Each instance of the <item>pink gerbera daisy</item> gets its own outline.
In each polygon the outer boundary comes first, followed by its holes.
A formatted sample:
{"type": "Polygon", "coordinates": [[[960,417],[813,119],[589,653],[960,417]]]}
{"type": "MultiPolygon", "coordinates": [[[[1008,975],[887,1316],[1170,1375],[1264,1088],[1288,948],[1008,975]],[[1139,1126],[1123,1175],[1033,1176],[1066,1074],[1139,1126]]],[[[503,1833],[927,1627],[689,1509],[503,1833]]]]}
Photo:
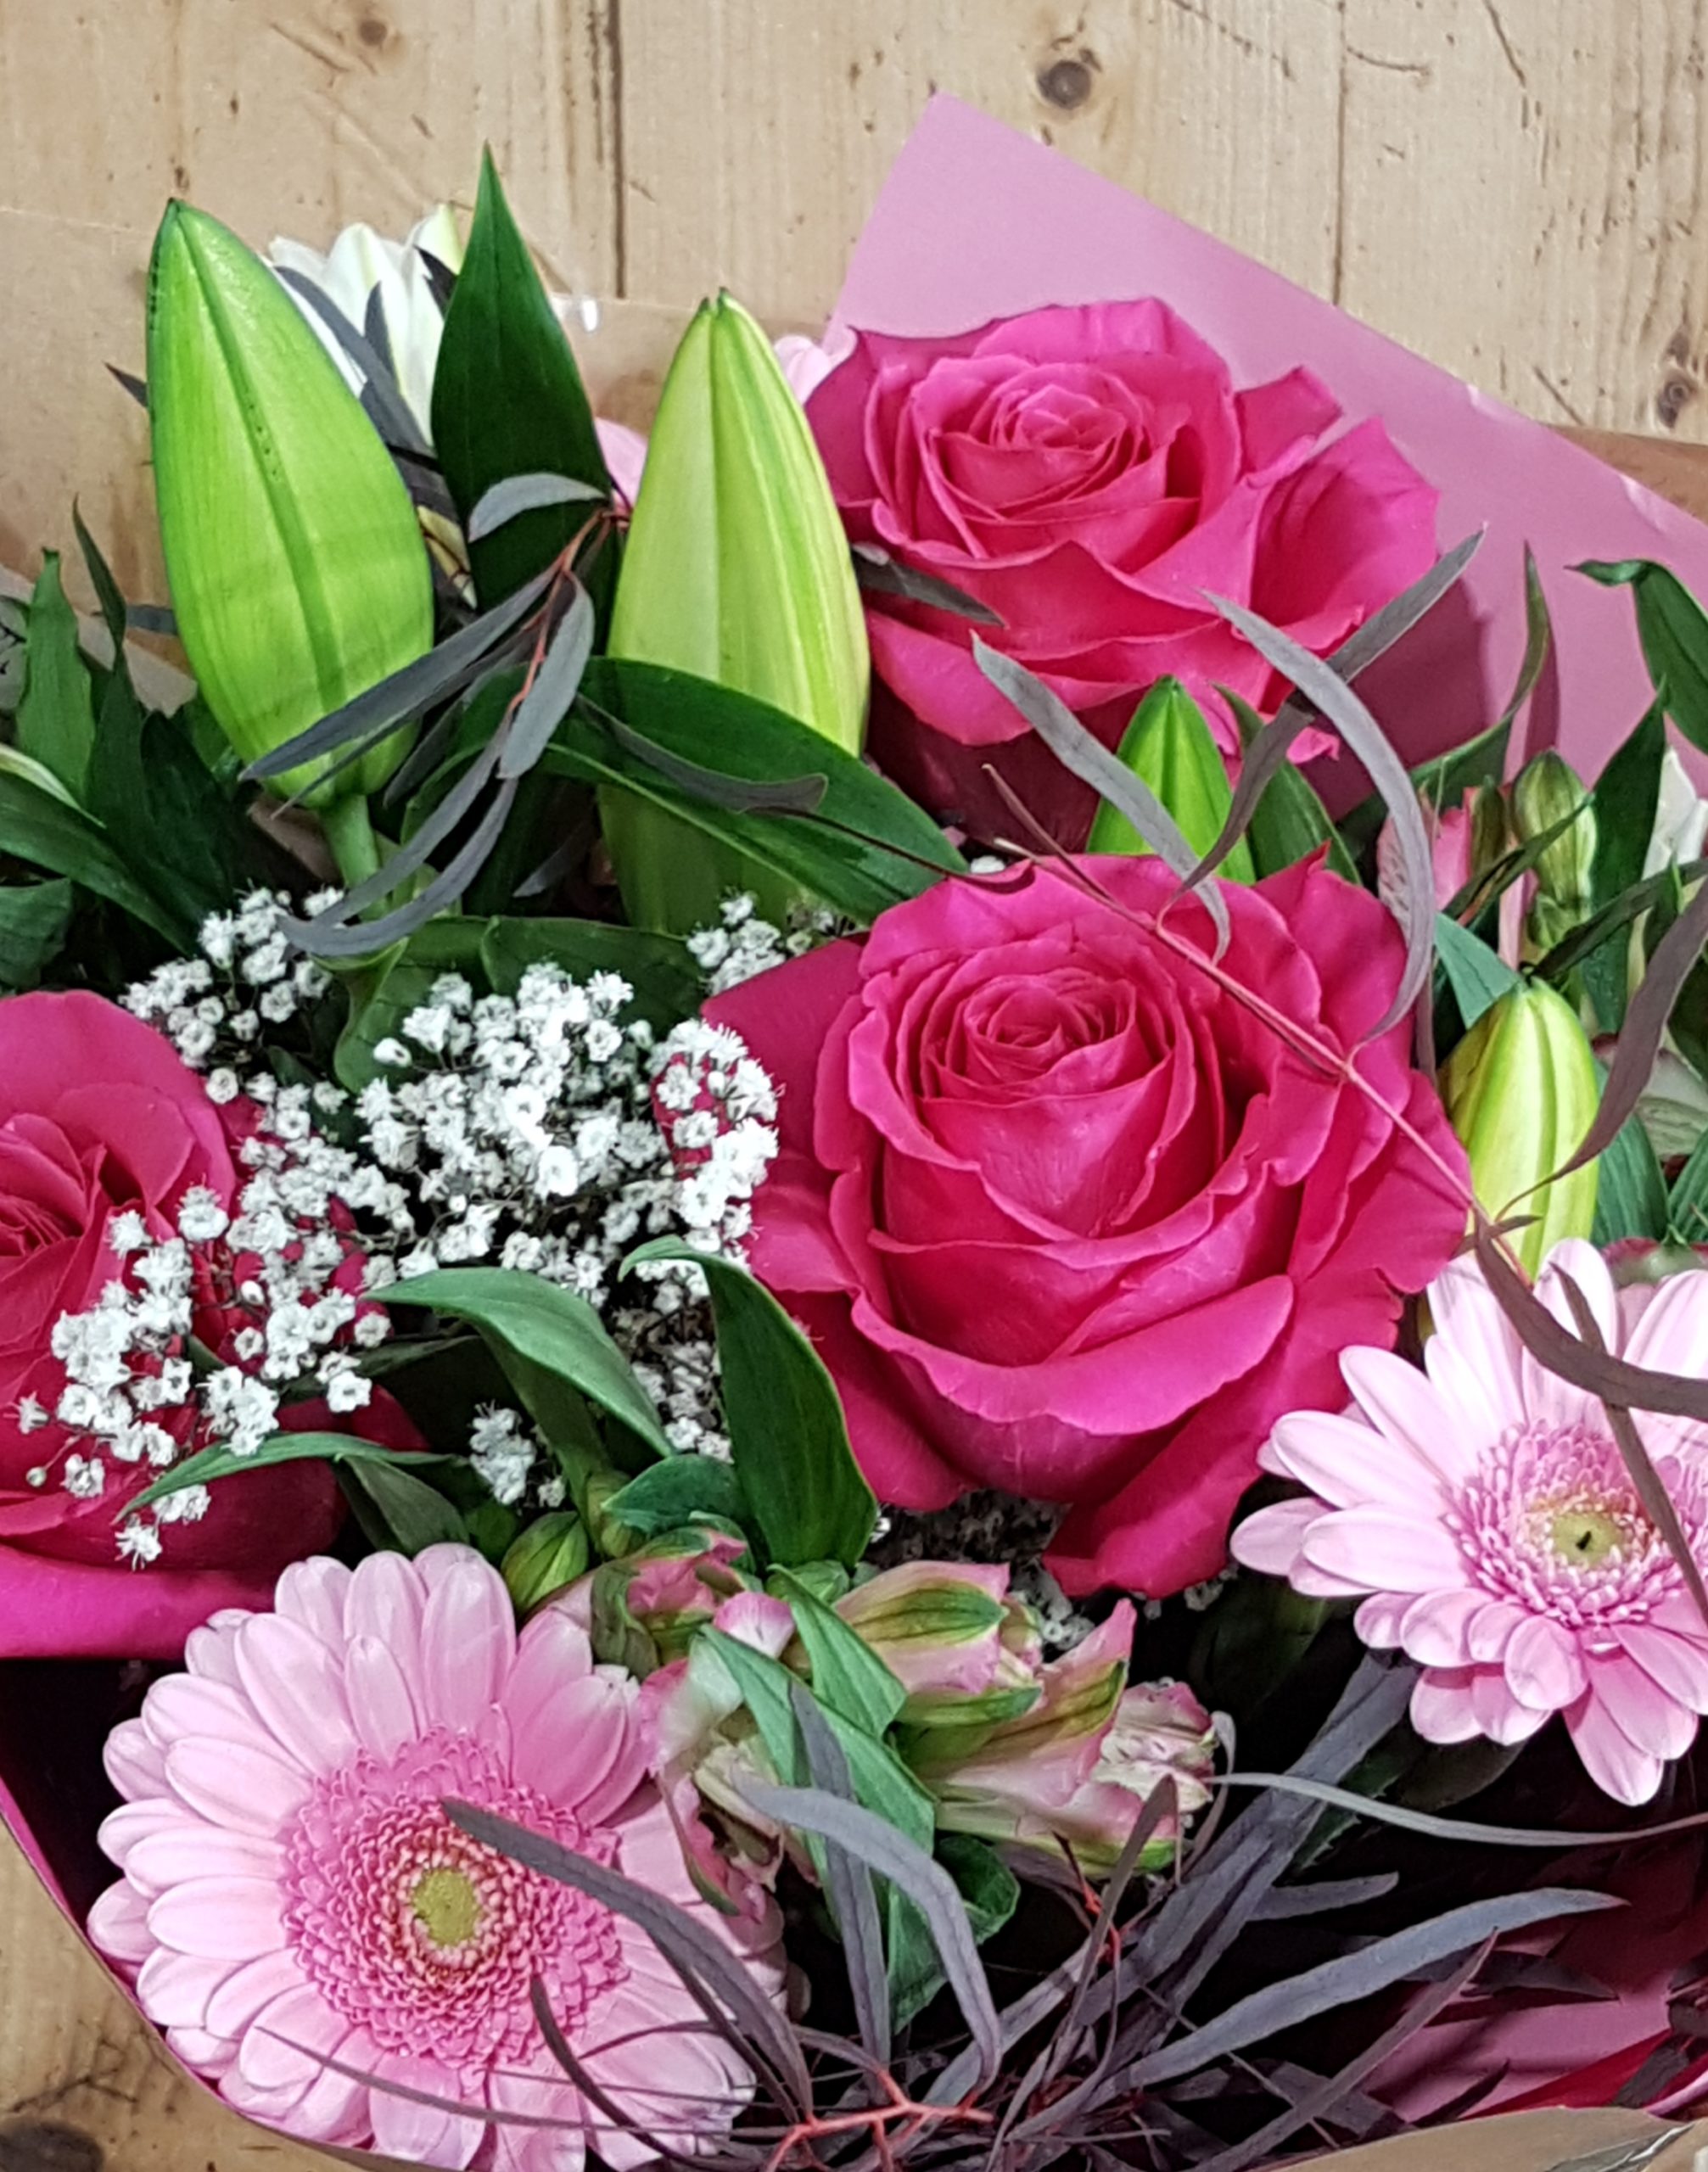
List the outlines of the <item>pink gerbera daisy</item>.
{"type": "MultiPolygon", "coordinates": [[[[1242,1565],[1287,1577],[1300,1592],[1324,1598],[1361,1597],[1357,1630],[1369,1646],[1400,1649],[1424,1668],[1410,1706],[1417,1732],[1438,1744],[1482,1736],[1505,1745],[1524,1741],[1560,1712],[1589,1774],[1610,1797],[1636,1805],[1656,1794],[1665,1764],[1688,1749],[1708,1705],[1708,1632],[1674,1557],[1641,1505],[1599,1402],[1541,1368],[1523,1348],[1476,1268],[1460,1262],[1436,1280],[1427,1300],[1435,1325],[1422,1371],[1388,1352],[1355,1347],[1341,1362],[1354,1407],[1342,1416],[1298,1412],[1280,1420],[1260,1458],[1264,1468],[1308,1487],[1310,1496],[1260,1510],[1235,1529],[1232,1550],[1242,1565]]],[[[1621,1300],[1599,1253],[1575,1241],[1556,1247],[1537,1283],[1537,1297],[1576,1332],[1561,1277],[1569,1274],[1588,1300],[1609,1349],[1644,1368],[1700,1375],[1708,1348],[1708,1273],[1688,1271],[1621,1300]]],[[[1641,1413],[1636,1422],[1698,1561],[1708,1562],[1708,1428],[1641,1413]]]]}
{"type": "Polygon", "coordinates": [[[717,1917],[696,1896],[669,1814],[649,1778],[653,1763],[637,1684],[619,1669],[595,1665],[585,1631],[550,1609],[518,1633],[500,1575],[470,1548],[440,1545],[411,1560],[384,1552],[351,1569],[317,1558],[285,1571],[272,1615],[223,1612],[188,1639],[185,1672],[159,1682],[108,1744],[108,1771],[127,1801],[102,1828],[103,1845],[126,1873],[91,1912],[91,1937],[135,1975],[137,1999],[179,2055],[244,2112],[302,2136],[453,2168],[481,2156],[495,2172],[576,2172],[589,2144],[619,2169],[652,2157],[583,2098],[547,2049],[529,2002],[535,1978],[586,2068],[636,2122],[688,2152],[721,2136],[749,2096],[752,2079],[648,1939],[602,1906],[465,1837],[441,1812],[441,1798],[470,1800],[608,1864],[716,1926],[775,1991],[775,1916],[717,1917]],[[552,2124],[489,2123],[486,2108],[552,2124]]]}

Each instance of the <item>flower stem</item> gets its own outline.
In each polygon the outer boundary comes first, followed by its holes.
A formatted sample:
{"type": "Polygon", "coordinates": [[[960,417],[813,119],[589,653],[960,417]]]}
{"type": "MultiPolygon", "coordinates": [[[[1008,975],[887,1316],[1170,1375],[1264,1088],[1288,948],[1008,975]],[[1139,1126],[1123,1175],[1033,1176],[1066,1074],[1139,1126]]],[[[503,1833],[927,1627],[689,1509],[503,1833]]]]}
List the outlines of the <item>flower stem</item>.
{"type": "Polygon", "coordinates": [[[352,888],[378,871],[381,863],[378,844],[372,827],[366,796],[359,792],[344,795],[321,811],[322,832],[347,890],[352,888]]]}

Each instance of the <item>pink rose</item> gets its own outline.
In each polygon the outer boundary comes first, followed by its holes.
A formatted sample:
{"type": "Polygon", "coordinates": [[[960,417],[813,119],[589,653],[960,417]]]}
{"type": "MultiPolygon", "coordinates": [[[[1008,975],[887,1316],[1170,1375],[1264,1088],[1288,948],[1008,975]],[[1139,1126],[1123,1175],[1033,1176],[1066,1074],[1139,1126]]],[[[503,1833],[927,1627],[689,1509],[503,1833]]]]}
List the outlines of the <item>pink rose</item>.
{"type": "MultiPolygon", "coordinates": [[[[172,1234],[171,1212],[188,1186],[204,1185],[229,1208],[241,1184],[232,1139],[253,1117],[244,1103],[220,1109],[160,1033],[92,994],[29,994],[0,1001],[0,1656],[176,1657],[188,1631],[223,1606],[265,1607],[283,1567],[329,1544],[340,1520],[336,1484],[324,1464],[305,1462],[260,1470],[215,1489],[204,1519],[170,1527],[168,1554],[143,1570],[122,1564],[115,1541],[122,1505],[155,1475],[146,1464],[113,1468],[100,1497],[78,1500],[63,1488],[61,1464],[72,1439],[59,1424],[25,1427],[19,1405],[28,1396],[51,1412],[67,1377],[50,1347],[56,1320],[92,1308],[122,1269],[108,1234],[116,1214],[137,1212],[156,1238],[172,1234]]],[[[227,1324],[211,1292],[204,1292],[198,1335],[212,1349],[228,1341],[227,1324]]],[[[338,1427],[322,1405],[300,1405],[286,1423],[338,1427]]]]}
{"type": "MultiPolygon", "coordinates": [[[[781,1087],[781,1152],[756,1201],[751,1264],[812,1333],[842,1391],[859,1460],[887,1502],[927,1509],[980,1486],[1070,1505],[1053,1564],[1072,1592],[1112,1582],[1162,1595],[1218,1570],[1232,1509],[1255,1475],[1257,1451],[1280,1413],[1344,1402],[1336,1357],[1351,1343],[1392,1341],[1402,1292],[1420,1290],[1449,1258],[1464,1229],[1464,1196],[1364,1094],[1311,1066],[1153,929],[1175,880],[1151,857],[1089,862],[1122,910],[1043,870],[992,884],[950,880],[881,916],[867,938],[813,951],[715,999],[708,1015],[736,1029],[781,1087]]],[[[1222,885],[1232,927],[1223,969],[1337,1052],[1353,1049],[1388,1005],[1401,969],[1401,938],[1380,903],[1316,866],[1298,866],[1254,887],[1222,885]]],[[[1429,1081],[1409,1069],[1404,1027],[1363,1050],[1359,1072],[1454,1171],[1464,1164],[1429,1081]]],[[[1212,939],[1201,908],[1177,904],[1167,930],[1196,952],[1212,939]]]]}
{"type": "MultiPolygon", "coordinates": [[[[1219,682],[1267,708],[1279,697],[1268,669],[1204,601],[1207,590],[1248,605],[1323,655],[1433,563],[1436,495],[1373,420],[1325,442],[1341,411],[1308,370],[1238,392],[1223,359],[1160,301],[1039,310],[953,339],[904,339],[869,333],[811,395],[809,415],[851,536],[971,594],[1004,621],[983,634],[1040,676],[1112,747],[1145,690],[1172,673],[1201,697],[1219,682]]],[[[1063,842],[1083,842],[1093,804],[975,666],[966,619],[883,595],[867,601],[875,674],[892,698],[874,700],[871,745],[882,765],[924,803],[988,836],[1013,822],[983,771],[992,762],[1063,842]]]]}

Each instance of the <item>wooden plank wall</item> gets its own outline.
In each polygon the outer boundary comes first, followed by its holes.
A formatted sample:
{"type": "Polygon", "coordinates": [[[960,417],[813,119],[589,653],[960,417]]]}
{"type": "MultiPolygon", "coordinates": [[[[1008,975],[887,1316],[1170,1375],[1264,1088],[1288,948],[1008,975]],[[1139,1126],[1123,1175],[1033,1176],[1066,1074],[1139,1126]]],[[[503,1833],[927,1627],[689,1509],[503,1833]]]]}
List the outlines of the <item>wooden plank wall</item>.
{"type": "MultiPolygon", "coordinates": [[[[950,89],[1202,225],[1543,420],[1708,441],[1708,221],[1704,221],[1705,0],[0,0],[0,563],[31,568],[42,545],[67,540],[70,494],[80,490],[133,594],[154,594],[141,422],[101,367],[140,362],[140,286],[149,233],[169,193],[187,193],[262,244],[279,229],[317,243],[356,216],[398,232],[435,197],[468,200],[482,142],[492,143],[527,229],[562,287],[680,304],[723,280],[775,324],[819,317],[884,169],[932,89],[950,89]]],[[[0,1852],[0,2166],[277,2167],[324,2162],[245,2130],[172,2076],[11,1849],[0,1852]]]]}
{"type": "Polygon", "coordinates": [[[263,243],[278,228],[316,242],[357,216],[398,231],[434,197],[468,198],[482,141],[495,147],[528,230],[563,286],[681,304],[721,279],[773,322],[818,317],[885,167],[932,87],[951,89],[1217,232],[1520,407],[1548,420],[1708,438],[1708,248],[1696,233],[1705,145],[1703,0],[0,0],[0,562],[24,565],[64,533],[73,488],[101,518],[124,574],[147,571],[141,431],[100,366],[139,361],[139,287],[148,234],[169,193],[186,193],[263,243]]]}

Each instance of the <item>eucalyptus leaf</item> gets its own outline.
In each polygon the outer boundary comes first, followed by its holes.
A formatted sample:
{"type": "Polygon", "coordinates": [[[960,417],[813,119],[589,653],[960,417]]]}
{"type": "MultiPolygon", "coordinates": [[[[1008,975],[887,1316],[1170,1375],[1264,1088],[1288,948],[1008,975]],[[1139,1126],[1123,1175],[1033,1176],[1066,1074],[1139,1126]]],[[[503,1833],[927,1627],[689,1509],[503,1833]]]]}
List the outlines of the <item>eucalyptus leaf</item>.
{"type": "Polygon", "coordinates": [[[903,563],[877,544],[860,540],[850,546],[859,587],[869,593],[886,595],[930,607],[973,623],[1000,628],[1005,622],[994,609],[946,580],[903,563]]]}
{"type": "Polygon", "coordinates": [[[746,1270],[723,1258],[697,1252],[679,1240],[665,1238],[642,1246],[625,1262],[625,1272],[644,1263],[692,1262],[707,1277],[716,1327],[721,1395],[733,1461],[771,1559],[783,1568],[827,1559],[853,1566],[861,1559],[876,1520],[876,1502],[853,1457],[839,1397],[822,1360],[773,1296],[746,1270]]]}
{"type": "Polygon", "coordinates": [[[596,484],[571,477],[540,472],[507,476],[487,490],[470,513],[465,533],[469,542],[479,542],[525,512],[567,504],[602,501],[606,495],[596,484]]]}

